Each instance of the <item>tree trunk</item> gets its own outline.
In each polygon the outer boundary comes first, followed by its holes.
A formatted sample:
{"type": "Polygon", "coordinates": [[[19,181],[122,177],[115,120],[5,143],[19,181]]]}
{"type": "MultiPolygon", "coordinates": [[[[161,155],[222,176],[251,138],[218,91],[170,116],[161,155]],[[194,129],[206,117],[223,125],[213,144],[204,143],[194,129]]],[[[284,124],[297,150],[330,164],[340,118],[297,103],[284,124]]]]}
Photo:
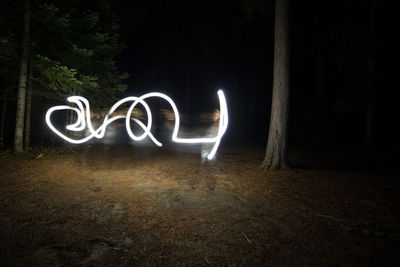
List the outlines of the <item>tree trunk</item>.
{"type": "MultiPolygon", "coordinates": [[[[71,123],[71,122],[70,118],[72,110],[67,110],[66,113],[66,118],[65,125],[70,125],[71,123]]],[[[64,132],[67,136],[69,130],[67,130],[66,126],[64,129],[64,132]]],[[[69,106],[71,106],[70,103],[69,106]]]]}
{"type": "Polygon", "coordinates": [[[191,49],[189,45],[189,44],[186,45],[185,56],[185,108],[186,122],[190,122],[191,117],[191,74],[190,70],[191,58],[191,49]]]}
{"type": "Polygon", "coordinates": [[[316,49],[316,89],[314,95],[316,96],[314,106],[313,114],[314,118],[314,122],[313,122],[316,127],[312,127],[315,134],[310,138],[315,138],[314,143],[318,145],[323,145],[324,141],[324,136],[325,128],[323,116],[324,112],[323,106],[324,96],[324,48],[324,38],[323,34],[324,30],[320,24],[320,20],[316,19],[315,24],[317,24],[315,28],[317,32],[316,49]]]}
{"type": "Polygon", "coordinates": [[[374,115],[375,111],[374,98],[374,84],[373,80],[374,76],[374,68],[375,62],[374,53],[375,41],[376,19],[376,7],[377,5],[375,0],[370,0],[369,29],[368,52],[368,59],[367,82],[366,121],[365,137],[365,148],[368,153],[372,155],[373,145],[373,135],[374,115]]]}
{"type": "Polygon", "coordinates": [[[25,122],[24,141],[24,149],[28,151],[30,144],[30,139],[31,119],[31,110],[32,90],[32,65],[30,62],[29,69],[29,74],[27,83],[26,102],[26,115],[25,122]]]}
{"type": "Polygon", "coordinates": [[[248,108],[249,106],[248,112],[249,116],[248,121],[248,128],[250,135],[250,142],[253,144],[256,140],[255,134],[256,122],[256,98],[257,98],[256,94],[256,90],[254,85],[252,85],[249,91],[249,99],[248,108]]]}
{"type": "Polygon", "coordinates": [[[17,102],[16,121],[14,142],[14,153],[19,153],[23,152],[23,140],[24,122],[25,102],[26,92],[27,74],[28,64],[29,42],[30,20],[30,0],[25,0],[24,22],[23,25],[22,48],[20,69],[18,87],[18,95],[17,102]]]}
{"type": "Polygon", "coordinates": [[[190,125],[188,124],[191,123],[192,113],[193,112],[192,101],[193,96],[192,93],[192,68],[191,70],[192,62],[192,56],[193,44],[192,37],[193,31],[191,22],[193,18],[192,11],[193,7],[191,3],[187,3],[189,5],[185,6],[186,12],[182,12],[182,23],[184,26],[183,31],[184,29],[185,47],[184,72],[185,77],[184,84],[185,88],[184,89],[185,96],[184,100],[185,100],[184,110],[186,117],[184,120],[186,120],[186,125],[190,125]]]}
{"type": "Polygon", "coordinates": [[[261,167],[265,170],[289,169],[287,157],[288,115],[289,107],[289,49],[288,26],[288,0],[276,0],[275,5],[275,24],[274,47],[274,70],[273,79],[272,102],[270,123],[267,147],[265,157],[261,167]]]}
{"type": "MultiPolygon", "coordinates": [[[[72,110],[68,110],[67,118],[67,122],[66,125],[70,125],[75,123],[75,112],[72,110]]],[[[75,96],[76,94],[76,90],[74,87],[71,93],[72,96],[75,96]]],[[[69,102],[69,106],[74,107],[74,104],[70,103],[69,102]]],[[[68,130],[65,131],[68,132],[68,130]]]]}
{"type": "Polygon", "coordinates": [[[0,147],[1,149],[4,145],[4,131],[5,121],[6,117],[4,116],[6,115],[7,99],[8,90],[6,90],[3,97],[3,101],[1,117],[0,128],[0,147]]]}

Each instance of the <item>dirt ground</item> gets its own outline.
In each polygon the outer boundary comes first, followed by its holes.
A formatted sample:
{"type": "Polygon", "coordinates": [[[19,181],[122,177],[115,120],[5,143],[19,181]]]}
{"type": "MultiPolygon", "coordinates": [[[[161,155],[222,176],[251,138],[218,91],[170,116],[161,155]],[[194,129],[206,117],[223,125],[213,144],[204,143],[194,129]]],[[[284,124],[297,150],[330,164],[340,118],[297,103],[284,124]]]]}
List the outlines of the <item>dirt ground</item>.
{"type": "Polygon", "coordinates": [[[295,168],[289,171],[263,172],[257,168],[263,157],[263,148],[221,148],[215,161],[203,162],[198,153],[142,148],[95,146],[73,153],[51,153],[47,151],[35,151],[19,157],[3,154],[0,163],[0,266],[146,266],[173,265],[282,266],[292,265],[305,266],[347,265],[354,266],[400,266],[400,209],[398,193],[399,171],[369,172],[331,169],[348,160],[340,155],[326,155],[296,151],[291,151],[290,159],[295,168]]]}

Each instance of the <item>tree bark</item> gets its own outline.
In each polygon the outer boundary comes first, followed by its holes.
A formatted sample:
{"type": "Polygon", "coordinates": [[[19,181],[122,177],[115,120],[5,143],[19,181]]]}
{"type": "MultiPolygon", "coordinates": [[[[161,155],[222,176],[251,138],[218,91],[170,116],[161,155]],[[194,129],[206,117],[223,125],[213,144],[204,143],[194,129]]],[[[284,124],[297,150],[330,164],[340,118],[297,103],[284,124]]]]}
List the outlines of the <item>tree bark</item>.
{"type": "Polygon", "coordinates": [[[29,69],[29,74],[27,83],[26,102],[26,115],[25,122],[24,141],[24,149],[28,151],[30,144],[30,140],[31,120],[31,114],[32,86],[32,65],[30,62],[29,69]]]}
{"type": "Polygon", "coordinates": [[[14,143],[14,153],[23,153],[23,139],[24,123],[25,103],[26,93],[27,73],[28,65],[29,43],[30,19],[30,0],[25,0],[25,6],[23,27],[22,46],[21,60],[19,77],[18,88],[17,108],[16,115],[16,121],[14,143]]]}
{"type": "Polygon", "coordinates": [[[289,169],[287,154],[288,121],[289,103],[289,49],[288,26],[288,0],[275,0],[275,23],[274,46],[274,67],[273,80],[272,101],[271,114],[267,146],[264,160],[261,166],[264,170],[289,169]]]}
{"type": "Polygon", "coordinates": [[[4,130],[5,122],[6,116],[5,118],[6,113],[7,101],[7,97],[8,91],[6,90],[3,97],[3,101],[1,117],[0,128],[0,147],[1,149],[4,145],[4,130]]]}

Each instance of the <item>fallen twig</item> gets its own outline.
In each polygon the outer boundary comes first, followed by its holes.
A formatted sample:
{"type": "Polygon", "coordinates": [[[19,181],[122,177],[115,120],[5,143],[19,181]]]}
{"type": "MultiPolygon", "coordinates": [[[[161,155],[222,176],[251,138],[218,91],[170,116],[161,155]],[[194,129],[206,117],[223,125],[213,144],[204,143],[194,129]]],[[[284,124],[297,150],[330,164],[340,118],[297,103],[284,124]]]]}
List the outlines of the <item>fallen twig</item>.
{"type": "Polygon", "coordinates": [[[243,234],[249,243],[253,243],[252,242],[246,235],[242,230],[242,232],[243,234]]]}

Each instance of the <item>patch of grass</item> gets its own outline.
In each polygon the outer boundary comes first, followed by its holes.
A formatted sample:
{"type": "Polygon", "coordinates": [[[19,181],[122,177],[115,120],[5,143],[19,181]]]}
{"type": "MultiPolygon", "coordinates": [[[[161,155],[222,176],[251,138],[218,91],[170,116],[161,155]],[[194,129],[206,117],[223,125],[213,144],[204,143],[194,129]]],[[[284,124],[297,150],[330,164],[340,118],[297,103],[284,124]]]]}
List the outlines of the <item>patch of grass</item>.
{"type": "Polygon", "coordinates": [[[22,153],[14,154],[12,150],[13,149],[9,149],[0,151],[0,159],[3,160],[20,158],[23,159],[38,159],[36,160],[47,158],[62,158],[66,156],[78,154],[84,152],[88,149],[88,145],[81,146],[65,145],[61,145],[63,146],[30,147],[22,153]]]}
{"type": "Polygon", "coordinates": [[[3,159],[7,159],[12,157],[13,155],[11,150],[10,149],[6,149],[8,150],[0,151],[0,158],[3,159]]]}

